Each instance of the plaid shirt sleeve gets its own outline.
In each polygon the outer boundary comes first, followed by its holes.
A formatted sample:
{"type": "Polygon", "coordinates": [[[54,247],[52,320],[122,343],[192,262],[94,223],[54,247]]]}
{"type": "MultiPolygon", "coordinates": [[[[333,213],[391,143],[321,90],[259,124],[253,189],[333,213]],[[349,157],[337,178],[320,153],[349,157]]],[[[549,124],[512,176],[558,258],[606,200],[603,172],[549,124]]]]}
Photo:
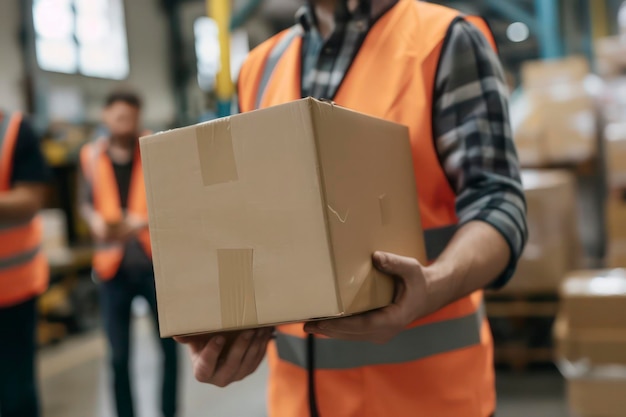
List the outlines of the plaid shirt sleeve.
{"type": "Polygon", "coordinates": [[[510,246],[511,256],[507,270],[490,285],[495,288],[503,286],[512,276],[527,239],[526,206],[520,178],[520,169],[509,122],[508,103],[508,93],[499,59],[480,31],[466,21],[458,21],[452,28],[443,49],[435,86],[433,105],[433,129],[438,154],[447,177],[456,194],[456,210],[460,225],[476,220],[487,222],[500,232],[510,246]]]}

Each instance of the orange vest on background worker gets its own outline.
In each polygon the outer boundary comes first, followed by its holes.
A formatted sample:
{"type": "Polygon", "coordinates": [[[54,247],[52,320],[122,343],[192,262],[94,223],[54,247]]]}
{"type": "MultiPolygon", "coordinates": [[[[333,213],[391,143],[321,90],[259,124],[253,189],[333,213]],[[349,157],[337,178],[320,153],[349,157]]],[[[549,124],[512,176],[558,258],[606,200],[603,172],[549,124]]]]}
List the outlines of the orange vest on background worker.
{"type": "MultiPolygon", "coordinates": [[[[401,334],[385,345],[314,337],[314,393],[320,417],[488,417],[495,411],[493,344],[488,323],[484,316],[482,291],[477,291],[408,326],[401,334]]],[[[440,53],[450,25],[461,17],[458,11],[415,0],[400,1],[373,25],[333,100],[338,105],[409,126],[421,215],[429,260],[434,260],[441,253],[456,230],[455,195],[439,162],[432,134],[432,100],[440,53]]],[[[253,51],[242,68],[239,81],[240,109],[244,112],[301,99],[300,65],[302,40],[295,27],[277,35],[253,51]],[[266,70],[273,65],[271,74],[266,70]]],[[[309,383],[311,362],[307,355],[309,341],[301,323],[279,326],[275,344],[269,347],[270,376],[269,387],[270,417],[309,417],[309,383]]]]}
{"type": "MultiPolygon", "coordinates": [[[[49,277],[49,272],[47,260],[41,249],[43,227],[41,218],[37,215],[28,221],[15,224],[0,222],[0,308],[15,305],[28,300],[43,293],[47,288],[49,277]]],[[[0,121],[0,193],[6,192],[11,189],[11,177],[13,169],[13,158],[22,119],[20,112],[12,115],[4,115],[0,121]]]]}
{"type": "MultiPolygon", "coordinates": [[[[134,156],[127,206],[125,213],[121,206],[117,181],[112,163],[107,153],[108,139],[101,138],[94,142],[84,145],[80,154],[81,165],[84,177],[91,187],[92,192],[94,209],[103,219],[107,224],[115,224],[121,222],[127,213],[135,215],[144,220],[148,220],[146,196],[143,173],[138,144],[134,156]]],[[[124,245],[120,243],[97,242],[92,262],[93,269],[98,277],[103,280],[110,280],[116,275],[124,255],[124,245]]],[[[152,253],[148,228],[146,228],[139,233],[137,237],[146,253],[150,258],[152,253]]]]}

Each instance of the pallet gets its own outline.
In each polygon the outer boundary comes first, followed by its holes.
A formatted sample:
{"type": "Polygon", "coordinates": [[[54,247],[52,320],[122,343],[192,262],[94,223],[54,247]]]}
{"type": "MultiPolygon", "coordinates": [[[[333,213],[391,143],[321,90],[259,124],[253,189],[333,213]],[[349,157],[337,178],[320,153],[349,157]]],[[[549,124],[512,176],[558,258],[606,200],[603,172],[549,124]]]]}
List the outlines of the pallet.
{"type": "Polygon", "coordinates": [[[492,329],[494,337],[494,361],[497,366],[503,366],[518,371],[523,371],[534,365],[552,365],[554,357],[554,351],[552,337],[552,325],[558,311],[559,305],[558,294],[553,291],[544,291],[531,293],[487,293],[485,298],[486,310],[492,329]]]}
{"type": "Polygon", "coordinates": [[[488,317],[555,317],[558,311],[559,306],[558,293],[549,291],[541,291],[543,292],[517,293],[485,293],[485,299],[486,309],[488,317]]]}
{"type": "Polygon", "coordinates": [[[522,345],[511,344],[506,346],[498,346],[494,348],[494,361],[496,365],[505,366],[517,372],[521,372],[526,371],[531,365],[539,365],[552,364],[554,360],[554,349],[546,347],[532,348],[522,345]]]}

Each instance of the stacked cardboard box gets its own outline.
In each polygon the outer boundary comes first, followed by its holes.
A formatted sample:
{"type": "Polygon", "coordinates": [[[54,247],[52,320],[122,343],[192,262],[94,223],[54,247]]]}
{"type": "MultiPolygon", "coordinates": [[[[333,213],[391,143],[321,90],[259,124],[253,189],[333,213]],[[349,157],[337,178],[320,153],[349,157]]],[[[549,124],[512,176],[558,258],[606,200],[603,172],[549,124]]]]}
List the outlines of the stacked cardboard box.
{"type": "Polygon", "coordinates": [[[613,36],[601,38],[595,41],[594,48],[597,73],[604,77],[613,77],[622,74],[626,68],[626,37],[622,35],[623,36],[613,36]]]}
{"type": "Polygon", "coordinates": [[[529,230],[529,240],[520,260],[515,276],[502,291],[507,292],[524,293],[543,292],[556,293],[563,276],[571,269],[579,267],[581,248],[576,218],[575,184],[573,175],[567,171],[557,170],[526,170],[521,173],[527,202],[527,218],[529,230]]]}
{"type": "Polygon", "coordinates": [[[561,288],[562,306],[554,331],[558,358],[563,364],[562,369],[568,381],[568,393],[570,406],[574,412],[583,417],[621,417],[626,409],[626,271],[617,269],[601,271],[578,271],[570,273],[561,288]]]}
{"type": "Polygon", "coordinates": [[[605,149],[609,186],[614,189],[626,189],[626,120],[622,122],[612,122],[607,124],[604,129],[605,149]]]}
{"type": "Polygon", "coordinates": [[[582,162],[591,158],[596,153],[596,119],[593,100],[584,85],[584,81],[590,72],[588,62],[583,57],[571,57],[560,60],[542,61],[530,61],[524,64],[522,71],[523,94],[511,104],[511,114],[514,137],[522,165],[535,167],[557,164],[582,162]]]}
{"type": "Polygon", "coordinates": [[[607,266],[612,268],[619,267],[626,267],[626,202],[624,194],[621,191],[617,190],[610,193],[606,203],[606,217],[608,244],[607,247],[607,257],[606,262],[607,266]]]}

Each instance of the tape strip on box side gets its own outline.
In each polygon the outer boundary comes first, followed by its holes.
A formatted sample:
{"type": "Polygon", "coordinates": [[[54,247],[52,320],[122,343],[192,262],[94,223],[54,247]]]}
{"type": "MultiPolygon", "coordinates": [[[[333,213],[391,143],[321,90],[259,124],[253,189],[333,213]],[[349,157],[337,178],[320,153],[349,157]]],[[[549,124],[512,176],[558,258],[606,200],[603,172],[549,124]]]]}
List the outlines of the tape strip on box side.
{"type": "Polygon", "coordinates": [[[203,184],[207,186],[239,180],[234,151],[232,137],[230,127],[230,119],[227,118],[196,126],[196,138],[200,163],[203,184]]]}
{"type": "Polygon", "coordinates": [[[217,249],[218,263],[220,298],[221,303],[222,325],[224,329],[252,326],[258,324],[257,310],[253,276],[253,249],[217,249]]]}

